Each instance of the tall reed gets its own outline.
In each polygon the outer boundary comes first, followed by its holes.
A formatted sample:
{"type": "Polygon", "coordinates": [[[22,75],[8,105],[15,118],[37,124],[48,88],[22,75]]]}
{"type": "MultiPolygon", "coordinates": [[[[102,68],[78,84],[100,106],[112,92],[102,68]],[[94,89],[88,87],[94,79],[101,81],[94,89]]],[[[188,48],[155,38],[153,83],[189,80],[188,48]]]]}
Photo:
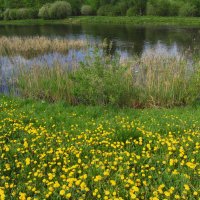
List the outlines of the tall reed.
{"type": "Polygon", "coordinates": [[[148,54],[140,58],[129,59],[121,63],[119,57],[112,58],[103,56],[97,53],[93,57],[87,58],[84,62],[79,64],[79,67],[73,70],[68,70],[68,67],[56,63],[54,67],[42,66],[32,67],[29,71],[26,67],[22,67],[18,76],[18,87],[22,95],[34,98],[52,101],[64,100],[72,104],[108,105],[126,106],[142,108],[145,107],[169,107],[189,104],[195,101],[200,96],[200,62],[192,62],[187,60],[184,56],[180,57],[176,56],[172,57],[165,55],[148,54]]]}
{"type": "Polygon", "coordinates": [[[73,48],[74,49],[80,49],[88,46],[88,42],[87,41],[79,40],[71,40],[54,38],[40,37],[39,36],[33,37],[7,37],[3,36],[1,37],[0,38],[0,55],[22,55],[26,57],[28,57],[42,54],[52,52],[67,53],[69,49],[73,48]]]}

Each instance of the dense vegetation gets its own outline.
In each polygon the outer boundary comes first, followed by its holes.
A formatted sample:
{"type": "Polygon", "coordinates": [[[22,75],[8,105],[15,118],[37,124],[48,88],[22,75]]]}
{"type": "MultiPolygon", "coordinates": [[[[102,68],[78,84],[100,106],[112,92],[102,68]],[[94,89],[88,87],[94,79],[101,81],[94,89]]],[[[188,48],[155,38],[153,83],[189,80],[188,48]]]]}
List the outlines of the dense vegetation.
{"type": "Polygon", "coordinates": [[[12,60],[12,55],[21,55],[26,58],[32,56],[36,56],[36,51],[40,54],[53,51],[66,53],[68,49],[78,49],[82,48],[82,51],[86,56],[82,62],[74,60],[70,63],[65,63],[59,62],[59,58],[50,68],[48,62],[44,62],[40,64],[35,63],[28,68],[26,64],[21,64],[14,66],[18,73],[13,73],[12,77],[13,83],[11,83],[9,77],[7,81],[11,91],[18,92],[22,96],[51,102],[64,101],[72,105],[82,104],[89,105],[111,105],[123,107],[135,107],[139,108],[150,107],[170,107],[184,105],[194,104],[199,101],[200,87],[200,65],[199,60],[194,59],[192,64],[188,62],[187,55],[179,56],[171,56],[167,54],[159,54],[152,50],[150,50],[140,57],[130,57],[122,61],[119,55],[110,55],[111,48],[110,44],[99,44],[97,49],[87,50],[91,48],[83,48],[90,44],[79,41],[74,42],[60,39],[49,39],[37,37],[33,38],[3,37],[0,40],[0,55],[9,54],[12,60]]]}
{"type": "Polygon", "coordinates": [[[138,16],[145,15],[168,16],[200,16],[200,0],[190,0],[192,1],[184,0],[108,0],[67,0],[68,5],[66,10],[62,6],[63,2],[57,2],[53,0],[0,0],[0,19],[19,19],[23,18],[25,19],[38,17],[38,15],[35,15],[35,10],[39,11],[43,7],[42,9],[45,13],[45,15],[39,13],[39,17],[47,19],[50,18],[54,19],[57,18],[63,18],[69,15],[89,15],[114,16],[138,16]],[[60,6],[62,9],[66,14],[59,15],[55,14],[55,13],[60,13],[60,6]],[[22,15],[24,14],[20,12],[29,12],[29,16],[28,14],[22,15]],[[51,14],[53,7],[54,7],[54,14],[51,14]],[[16,9],[23,9],[24,10],[16,11],[16,9]],[[57,3],[57,6],[54,5],[57,3]],[[5,12],[5,14],[2,13],[5,12]]]}
{"type": "Polygon", "coordinates": [[[81,106],[71,107],[63,103],[50,104],[40,101],[20,100],[16,98],[10,98],[0,97],[0,152],[1,156],[0,169],[1,178],[0,183],[0,200],[15,199],[26,200],[41,199],[85,199],[98,200],[113,199],[117,200],[136,199],[147,199],[151,200],[168,199],[188,199],[192,200],[199,199],[200,191],[199,172],[200,166],[200,151],[199,135],[200,109],[191,107],[170,109],[164,109],[126,110],[101,107],[85,107],[81,106]]]}

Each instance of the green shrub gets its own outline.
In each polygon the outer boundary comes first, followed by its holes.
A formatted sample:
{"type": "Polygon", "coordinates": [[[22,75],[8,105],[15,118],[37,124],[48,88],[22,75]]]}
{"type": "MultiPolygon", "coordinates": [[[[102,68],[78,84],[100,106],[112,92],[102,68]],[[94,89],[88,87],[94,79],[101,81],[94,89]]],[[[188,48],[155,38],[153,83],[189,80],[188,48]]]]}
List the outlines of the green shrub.
{"type": "Polygon", "coordinates": [[[119,65],[119,59],[110,60],[110,58],[104,58],[103,60],[101,56],[96,55],[93,61],[83,63],[77,71],[75,71],[71,77],[72,83],[72,94],[77,103],[91,105],[105,105],[109,104],[111,105],[124,106],[129,105],[132,99],[133,93],[133,87],[131,87],[132,83],[132,74],[128,72],[127,67],[119,65]]]}
{"type": "Polygon", "coordinates": [[[16,19],[32,19],[37,18],[38,12],[38,10],[34,9],[24,8],[20,8],[22,9],[17,9],[16,11],[16,15],[17,13],[16,19]]]}
{"type": "Polygon", "coordinates": [[[91,6],[89,5],[83,5],[81,8],[81,14],[84,15],[92,15],[93,14],[93,10],[91,6]]]}
{"type": "Polygon", "coordinates": [[[21,8],[19,9],[6,9],[6,11],[4,13],[4,19],[7,20],[25,19],[32,19],[37,18],[37,13],[39,12],[35,9],[25,8],[21,8]]]}
{"type": "Polygon", "coordinates": [[[195,6],[190,3],[187,3],[183,4],[179,10],[179,16],[187,16],[185,17],[190,16],[196,16],[197,12],[197,10],[195,6]]]}
{"type": "Polygon", "coordinates": [[[71,15],[72,11],[72,9],[70,3],[63,1],[57,1],[52,4],[51,5],[49,10],[50,18],[53,19],[61,19],[65,18],[70,15],[71,15]]]}
{"type": "Polygon", "coordinates": [[[116,14],[121,16],[125,16],[128,8],[128,6],[126,2],[119,2],[118,4],[114,6],[115,12],[116,14]]]}
{"type": "Polygon", "coordinates": [[[126,13],[127,16],[137,16],[138,14],[137,9],[136,11],[135,7],[132,7],[128,9],[126,13]]]}
{"type": "Polygon", "coordinates": [[[115,6],[109,4],[107,5],[102,6],[98,9],[97,14],[97,15],[102,16],[117,16],[120,12],[119,8],[115,6]]]}
{"type": "Polygon", "coordinates": [[[172,16],[178,16],[180,7],[181,7],[182,3],[178,1],[171,1],[170,3],[171,5],[170,6],[169,15],[172,16]]]}
{"type": "Polygon", "coordinates": [[[9,20],[16,20],[17,18],[18,12],[17,14],[17,9],[10,9],[9,12],[9,20]]]}
{"type": "Polygon", "coordinates": [[[49,19],[50,17],[49,11],[50,9],[51,4],[50,3],[46,3],[48,4],[43,5],[39,10],[38,16],[41,18],[45,19],[49,19]]]}
{"type": "Polygon", "coordinates": [[[147,4],[147,15],[165,16],[169,16],[170,14],[171,4],[170,0],[150,0],[147,4]]]}

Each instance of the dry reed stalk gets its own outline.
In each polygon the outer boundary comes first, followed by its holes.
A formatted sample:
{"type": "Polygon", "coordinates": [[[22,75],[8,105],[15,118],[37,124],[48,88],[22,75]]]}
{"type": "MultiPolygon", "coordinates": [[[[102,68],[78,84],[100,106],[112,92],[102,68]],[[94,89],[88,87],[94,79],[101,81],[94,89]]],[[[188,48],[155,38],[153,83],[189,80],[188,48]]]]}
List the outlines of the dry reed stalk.
{"type": "Polygon", "coordinates": [[[4,37],[0,37],[0,55],[6,55],[4,54],[11,55],[16,54],[25,55],[29,55],[30,53],[35,54],[42,54],[48,52],[56,52],[65,53],[70,49],[80,49],[88,46],[88,42],[87,41],[79,40],[75,40],[57,39],[52,39],[45,37],[38,37],[40,36],[32,37],[8,37],[2,36],[4,37]]]}

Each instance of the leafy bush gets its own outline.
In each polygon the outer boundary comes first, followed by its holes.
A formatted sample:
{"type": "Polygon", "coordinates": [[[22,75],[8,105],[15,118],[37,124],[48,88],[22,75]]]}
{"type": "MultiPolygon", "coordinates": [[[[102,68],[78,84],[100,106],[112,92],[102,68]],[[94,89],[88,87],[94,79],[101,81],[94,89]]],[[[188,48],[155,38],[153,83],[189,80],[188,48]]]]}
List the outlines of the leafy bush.
{"type": "Polygon", "coordinates": [[[164,16],[168,16],[170,15],[171,3],[169,0],[150,0],[147,4],[147,15],[151,15],[164,16]]]}
{"type": "Polygon", "coordinates": [[[17,9],[16,12],[17,16],[16,14],[16,19],[32,19],[37,18],[38,12],[39,11],[35,9],[21,8],[22,9],[17,9]]]}
{"type": "Polygon", "coordinates": [[[74,73],[71,78],[72,82],[72,94],[77,103],[85,104],[98,105],[106,105],[106,104],[122,106],[130,105],[131,98],[133,95],[133,87],[131,87],[132,83],[132,74],[128,72],[127,67],[119,65],[119,59],[110,60],[109,58],[103,58],[96,55],[93,61],[82,63],[81,67],[76,71],[74,73]]]}
{"type": "Polygon", "coordinates": [[[116,4],[114,8],[117,15],[125,16],[128,8],[128,6],[126,2],[119,2],[117,5],[116,4]]]}
{"type": "Polygon", "coordinates": [[[120,11],[119,11],[118,7],[114,6],[110,4],[108,4],[103,6],[102,6],[98,9],[97,14],[97,15],[102,16],[116,16],[118,15],[120,11]]]}
{"type": "Polygon", "coordinates": [[[170,4],[169,15],[172,16],[178,16],[180,7],[181,7],[182,3],[178,1],[172,1],[170,2],[171,6],[170,4]]]}
{"type": "Polygon", "coordinates": [[[129,16],[137,16],[138,14],[137,10],[134,8],[136,7],[132,7],[128,9],[126,15],[129,16]]]}
{"type": "Polygon", "coordinates": [[[30,19],[37,18],[37,13],[39,12],[35,9],[25,8],[21,8],[19,9],[6,9],[6,11],[4,13],[4,19],[7,20],[25,19],[30,19]]]}
{"type": "Polygon", "coordinates": [[[72,11],[72,9],[70,3],[63,1],[57,1],[52,4],[51,5],[49,10],[49,14],[51,19],[61,19],[65,18],[70,15],[71,15],[72,11]]]}
{"type": "Polygon", "coordinates": [[[195,16],[197,14],[197,10],[195,6],[190,3],[186,3],[182,5],[179,11],[179,16],[195,16]]]}
{"type": "Polygon", "coordinates": [[[48,3],[44,5],[39,9],[38,17],[39,16],[41,18],[45,19],[49,19],[50,17],[49,10],[51,5],[52,4],[48,3]]]}
{"type": "Polygon", "coordinates": [[[84,15],[92,15],[93,11],[92,7],[89,5],[83,5],[81,8],[81,14],[84,15]]]}
{"type": "Polygon", "coordinates": [[[17,15],[17,9],[11,9],[10,8],[9,13],[8,17],[9,15],[9,20],[16,20],[17,18],[18,13],[17,15]]]}

